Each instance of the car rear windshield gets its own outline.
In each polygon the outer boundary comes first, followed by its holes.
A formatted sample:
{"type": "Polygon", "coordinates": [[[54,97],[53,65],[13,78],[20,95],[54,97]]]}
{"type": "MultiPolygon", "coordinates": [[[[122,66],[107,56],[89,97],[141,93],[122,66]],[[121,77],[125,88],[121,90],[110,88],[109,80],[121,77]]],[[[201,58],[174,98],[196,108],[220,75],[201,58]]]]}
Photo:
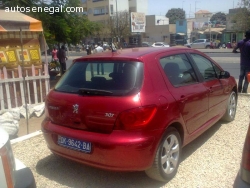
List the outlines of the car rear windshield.
{"type": "Polygon", "coordinates": [[[69,93],[76,93],[84,95],[110,95],[117,96],[124,95],[133,94],[139,91],[142,85],[143,79],[143,62],[119,61],[107,61],[100,60],[96,61],[91,61],[75,62],[64,75],[56,85],[54,90],[69,93]]]}

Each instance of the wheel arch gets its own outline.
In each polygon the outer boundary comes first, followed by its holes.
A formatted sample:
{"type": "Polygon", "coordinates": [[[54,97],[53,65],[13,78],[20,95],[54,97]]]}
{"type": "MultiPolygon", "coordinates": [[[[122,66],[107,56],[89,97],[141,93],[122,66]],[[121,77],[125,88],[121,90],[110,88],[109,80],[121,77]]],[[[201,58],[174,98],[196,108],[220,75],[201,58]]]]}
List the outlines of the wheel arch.
{"type": "Polygon", "coordinates": [[[177,122],[174,122],[170,124],[166,129],[166,131],[169,127],[173,127],[174,128],[179,132],[181,140],[181,144],[183,145],[184,137],[184,129],[181,123],[177,122]]]}
{"type": "Polygon", "coordinates": [[[232,88],[232,92],[233,90],[236,94],[236,98],[237,100],[236,103],[238,100],[238,93],[237,86],[235,86],[232,88]]]}

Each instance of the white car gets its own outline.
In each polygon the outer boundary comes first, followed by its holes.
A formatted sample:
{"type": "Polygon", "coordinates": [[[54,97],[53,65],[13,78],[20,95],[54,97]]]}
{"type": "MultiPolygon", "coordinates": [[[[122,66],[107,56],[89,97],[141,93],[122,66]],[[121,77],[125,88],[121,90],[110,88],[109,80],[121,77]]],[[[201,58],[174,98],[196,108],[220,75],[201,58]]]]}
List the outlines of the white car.
{"type": "Polygon", "coordinates": [[[155,42],[157,43],[153,43],[152,47],[170,47],[167,43],[161,42],[155,42]]]}
{"type": "Polygon", "coordinates": [[[0,128],[0,187],[3,188],[12,188],[10,187],[17,188],[35,188],[36,186],[35,180],[31,170],[27,167],[20,161],[19,160],[14,158],[8,133],[4,130],[5,129],[0,128]]]}

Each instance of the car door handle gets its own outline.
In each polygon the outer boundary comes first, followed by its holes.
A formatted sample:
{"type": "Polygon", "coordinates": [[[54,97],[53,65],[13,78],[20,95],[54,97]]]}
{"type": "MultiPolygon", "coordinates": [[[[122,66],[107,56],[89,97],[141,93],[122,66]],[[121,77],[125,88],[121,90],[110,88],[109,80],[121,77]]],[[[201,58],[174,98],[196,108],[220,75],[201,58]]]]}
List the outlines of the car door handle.
{"type": "Polygon", "coordinates": [[[180,102],[185,103],[187,100],[188,99],[184,96],[186,95],[181,95],[180,100],[180,102]]]}
{"type": "Polygon", "coordinates": [[[214,91],[212,87],[211,87],[207,90],[209,90],[209,93],[213,93],[213,91],[214,91]]]}

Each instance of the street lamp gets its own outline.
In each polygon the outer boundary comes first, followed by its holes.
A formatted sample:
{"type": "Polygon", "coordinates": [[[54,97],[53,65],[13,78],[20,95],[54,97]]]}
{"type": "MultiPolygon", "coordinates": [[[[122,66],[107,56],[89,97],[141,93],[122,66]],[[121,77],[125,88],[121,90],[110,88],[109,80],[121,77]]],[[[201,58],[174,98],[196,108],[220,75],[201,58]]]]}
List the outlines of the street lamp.
{"type": "Polygon", "coordinates": [[[183,3],[186,1],[182,1],[182,11],[183,9],[183,3]]]}
{"type": "Polygon", "coordinates": [[[211,38],[211,27],[210,16],[208,16],[208,23],[210,36],[210,43],[212,41],[211,38]]]}

